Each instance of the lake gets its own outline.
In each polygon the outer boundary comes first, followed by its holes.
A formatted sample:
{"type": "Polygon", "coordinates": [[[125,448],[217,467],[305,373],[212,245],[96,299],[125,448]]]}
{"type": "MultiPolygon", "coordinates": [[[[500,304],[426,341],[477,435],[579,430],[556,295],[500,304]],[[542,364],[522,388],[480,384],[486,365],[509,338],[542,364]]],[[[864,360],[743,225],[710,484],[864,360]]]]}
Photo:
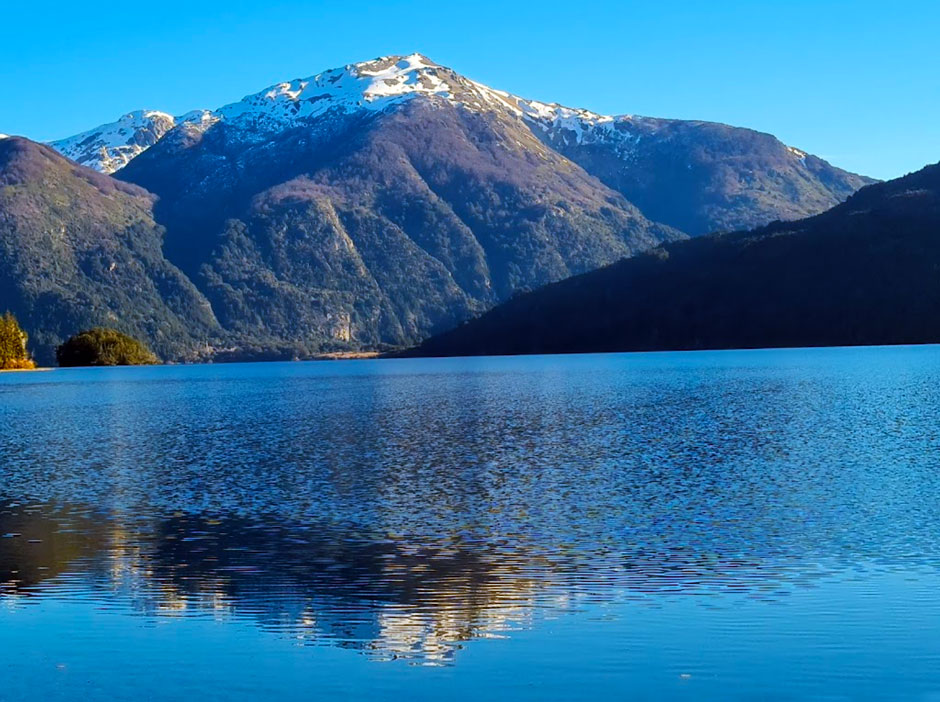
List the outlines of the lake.
{"type": "Polygon", "coordinates": [[[0,376],[0,700],[108,699],[201,700],[285,699],[744,700],[940,699],[940,347],[878,348],[368,361],[64,370],[0,376]]]}

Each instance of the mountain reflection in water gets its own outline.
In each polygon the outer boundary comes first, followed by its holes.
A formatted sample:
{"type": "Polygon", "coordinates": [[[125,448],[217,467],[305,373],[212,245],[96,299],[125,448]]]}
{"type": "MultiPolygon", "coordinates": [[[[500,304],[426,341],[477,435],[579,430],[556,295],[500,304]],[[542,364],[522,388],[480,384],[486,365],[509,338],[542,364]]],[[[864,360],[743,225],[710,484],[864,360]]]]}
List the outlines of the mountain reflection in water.
{"type": "Polygon", "coordinates": [[[429,665],[450,663],[462,642],[475,638],[500,636],[533,620],[594,601],[648,597],[654,594],[735,591],[766,598],[784,595],[789,588],[807,584],[825,572],[809,564],[739,559],[724,553],[707,554],[680,548],[669,552],[629,551],[576,551],[563,545],[527,544],[521,539],[494,545],[462,541],[458,534],[437,542],[416,543],[389,534],[368,536],[358,529],[341,530],[331,525],[229,517],[176,514],[160,518],[131,518],[84,508],[8,502],[0,506],[0,597],[17,597],[24,601],[45,596],[90,599],[105,607],[125,608],[143,617],[212,615],[244,618],[263,628],[310,644],[325,643],[361,650],[381,659],[404,658],[429,665]]]}
{"type": "Polygon", "coordinates": [[[874,349],[521,359],[496,359],[73,371],[3,378],[0,384],[0,602],[25,607],[51,601],[78,601],[144,618],[207,617],[243,622],[302,643],[348,647],[378,658],[447,665],[466,641],[540,630],[540,622],[562,613],[627,602],[656,607],[671,598],[695,595],[719,608],[739,598],[783,602],[798,589],[856,578],[870,568],[910,575],[938,568],[934,549],[940,534],[937,410],[940,405],[940,352],[936,349],[874,349]]]}

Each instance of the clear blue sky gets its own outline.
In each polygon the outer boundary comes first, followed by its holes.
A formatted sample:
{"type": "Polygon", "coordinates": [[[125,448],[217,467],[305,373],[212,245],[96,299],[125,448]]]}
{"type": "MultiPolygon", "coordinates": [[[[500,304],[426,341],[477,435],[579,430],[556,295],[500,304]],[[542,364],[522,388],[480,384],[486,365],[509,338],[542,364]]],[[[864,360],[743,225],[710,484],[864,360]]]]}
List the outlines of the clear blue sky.
{"type": "Polygon", "coordinates": [[[353,2],[303,2],[292,0],[162,3],[6,0],[3,10],[4,34],[0,52],[0,131],[43,140],[70,135],[142,107],[180,113],[199,107],[214,108],[278,82],[376,56],[418,51],[479,81],[521,95],[611,113],[714,120],[771,132],[790,144],[822,156],[843,167],[886,179],[940,160],[940,4],[937,0],[753,1],[642,2],[602,0],[571,2],[497,0],[414,2],[357,0],[353,2]]]}

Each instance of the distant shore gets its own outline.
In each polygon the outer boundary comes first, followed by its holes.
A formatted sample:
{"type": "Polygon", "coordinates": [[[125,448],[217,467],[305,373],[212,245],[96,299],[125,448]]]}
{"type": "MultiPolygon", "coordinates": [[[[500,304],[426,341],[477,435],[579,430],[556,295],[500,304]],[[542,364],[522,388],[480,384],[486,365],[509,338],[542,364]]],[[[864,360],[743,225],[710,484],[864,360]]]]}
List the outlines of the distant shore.
{"type": "Polygon", "coordinates": [[[313,356],[313,360],[342,360],[371,359],[377,358],[383,354],[378,351],[339,351],[335,352],[324,353],[313,356]]]}

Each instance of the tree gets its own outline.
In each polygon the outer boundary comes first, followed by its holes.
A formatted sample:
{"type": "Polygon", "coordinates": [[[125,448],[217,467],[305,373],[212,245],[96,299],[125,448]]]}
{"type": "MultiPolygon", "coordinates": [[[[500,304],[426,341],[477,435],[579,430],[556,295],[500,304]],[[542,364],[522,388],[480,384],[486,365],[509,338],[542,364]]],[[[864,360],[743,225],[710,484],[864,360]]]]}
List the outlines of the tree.
{"type": "Polygon", "coordinates": [[[78,333],[59,346],[56,353],[58,363],[61,367],[148,365],[159,363],[157,357],[141,342],[114,329],[98,327],[78,333]]]}
{"type": "Polygon", "coordinates": [[[14,316],[7,311],[4,315],[0,316],[0,369],[6,370],[11,369],[25,369],[34,368],[35,364],[32,360],[27,349],[28,336],[20,327],[14,316]]]}

